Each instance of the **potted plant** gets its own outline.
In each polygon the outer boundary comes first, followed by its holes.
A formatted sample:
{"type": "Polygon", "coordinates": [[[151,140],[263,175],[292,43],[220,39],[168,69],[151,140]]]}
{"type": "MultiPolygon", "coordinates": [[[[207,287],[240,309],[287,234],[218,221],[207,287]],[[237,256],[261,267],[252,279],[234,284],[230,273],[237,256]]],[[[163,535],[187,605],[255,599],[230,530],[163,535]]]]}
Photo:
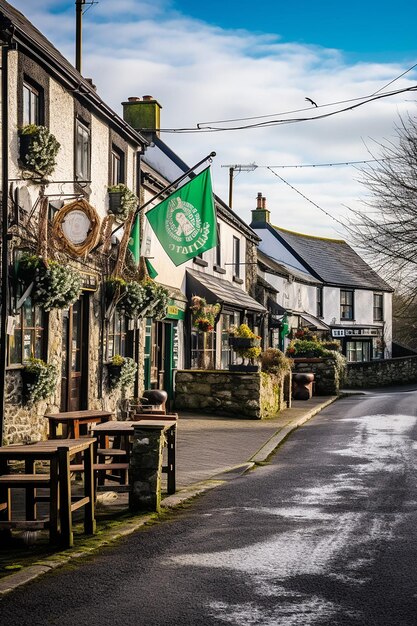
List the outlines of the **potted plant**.
{"type": "Polygon", "coordinates": [[[116,185],[108,187],[109,199],[109,213],[113,214],[123,221],[128,218],[129,213],[137,208],[138,202],[137,196],[124,184],[121,183],[116,185]]]}
{"type": "Polygon", "coordinates": [[[48,398],[55,391],[57,379],[57,369],[55,365],[45,363],[43,360],[31,357],[25,364],[22,371],[23,393],[23,399],[25,403],[32,404],[40,400],[48,398]]]}
{"type": "Polygon", "coordinates": [[[42,258],[32,254],[24,253],[20,259],[17,271],[19,277],[26,286],[33,282],[33,288],[31,294],[33,302],[42,306],[44,310],[48,311],[55,308],[60,309],[67,308],[77,300],[80,294],[82,282],[81,275],[69,265],[62,265],[55,261],[46,262],[42,258]]]}
{"type": "Polygon", "coordinates": [[[260,342],[261,338],[257,335],[245,324],[241,324],[239,327],[234,326],[229,329],[230,336],[229,341],[234,351],[243,361],[239,364],[232,364],[228,366],[231,371],[237,371],[254,372],[259,371],[259,363],[256,363],[259,359],[261,353],[260,342]]]}
{"type": "Polygon", "coordinates": [[[220,312],[221,308],[221,304],[208,304],[204,298],[197,296],[193,296],[191,300],[191,304],[190,308],[192,312],[192,323],[194,327],[201,332],[212,332],[215,327],[216,319],[220,312]]]}
{"type": "Polygon", "coordinates": [[[258,347],[260,346],[261,338],[260,336],[254,334],[246,324],[241,324],[239,327],[233,326],[229,329],[229,345],[234,349],[246,349],[258,347]]]}
{"type": "Polygon", "coordinates": [[[137,365],[133,359],[129,357],[123,357],[119,354],[115,354],[107,365],[108,372],[109,386],[111,389],[122,388],[132,385],[134,383],[137,370],[137,365]]]}
{"type": "Polygon", "coordinates": [[[56,164],[56,158],[60,145],[53,134],[45,127],[32,124],[29,124],[21,128],[19,132],[20,142],[20,160],[24,168],[32,171],[42,177],[46,176],[52,173],[56,164]]]}

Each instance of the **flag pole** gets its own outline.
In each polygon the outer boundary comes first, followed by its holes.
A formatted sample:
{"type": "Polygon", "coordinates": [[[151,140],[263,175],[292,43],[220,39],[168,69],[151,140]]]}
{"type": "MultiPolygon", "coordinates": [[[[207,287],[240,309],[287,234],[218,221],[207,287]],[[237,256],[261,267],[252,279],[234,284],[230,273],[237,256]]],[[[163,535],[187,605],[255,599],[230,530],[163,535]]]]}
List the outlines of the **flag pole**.
{"type": "MultiPolygon", "coordinates": [[[[135,217],[146,207],[168,191],[170,189],[178,184],[198,167],[208,160],[210,160],[216,156],[216,152],[212,152],[184,173],[177,179],[171,183],[142,205],[137,208],[135,212],[134,217],[135,217]]],[[[112,231],[111,236],[112,236],[119,230],[124,227],[124,223],[121,223],[116,229],[112,231]]]]}

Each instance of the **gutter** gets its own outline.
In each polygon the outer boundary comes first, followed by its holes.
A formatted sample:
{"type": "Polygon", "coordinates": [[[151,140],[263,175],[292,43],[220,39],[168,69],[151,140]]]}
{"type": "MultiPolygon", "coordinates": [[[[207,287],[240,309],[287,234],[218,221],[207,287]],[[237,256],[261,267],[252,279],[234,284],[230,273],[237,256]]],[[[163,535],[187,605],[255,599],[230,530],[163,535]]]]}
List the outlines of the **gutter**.
{"type": "Polygon", "coordinates": [[[2,44],[1,53],[1,115],[2,123],[1,138],[2,142],[1,205],[2,240],[1,245],[1,303],[0,326],[0,446],[3,441],[5,402],[6,395],[5,390],[6,374],[7,352],[7,328],[9,297],[9,256],[8,233],[8,188],[9,184],[8,151],[8,132],[9,128],[8,117],[8,56],[10,43],[2,44]]]}

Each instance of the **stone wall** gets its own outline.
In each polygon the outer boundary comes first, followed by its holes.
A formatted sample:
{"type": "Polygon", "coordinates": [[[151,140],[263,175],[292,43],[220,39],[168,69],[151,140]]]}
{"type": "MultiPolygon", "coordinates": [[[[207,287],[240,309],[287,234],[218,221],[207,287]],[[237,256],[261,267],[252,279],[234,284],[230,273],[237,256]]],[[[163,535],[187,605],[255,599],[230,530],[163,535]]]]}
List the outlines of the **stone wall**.
{"type": "Polygon", "coordinates": [[[290,376],[285,377],[279,377],[261,372],[252,373],[230,372],[226,370],[178,370],[176,376],[176,382],[175,405],[176,409],[195,410],[203,412],[227,415],[243,418],[261,419],[274,416],[290,403],[290,376]]]}
{"type": "Polygon", "coordinates": [[[392,385],[398,385],[410,383],[417,383],[417,356],[409,356],[379,361],[356,363],[348,363],[347,368],[347,373],[345,385],[346,388],[365,388],[380,387],[392,385]]]}
{"type": "Polygon", "coordinates": [[[303,359],[294,359],[294,364],[293,373],[313,373],[315,377],[314,391],[314,395],[324,396],[329,395],[337,395],[340,387],[340,377],[335,362],[332,358],[307,358],[303,359]]]}

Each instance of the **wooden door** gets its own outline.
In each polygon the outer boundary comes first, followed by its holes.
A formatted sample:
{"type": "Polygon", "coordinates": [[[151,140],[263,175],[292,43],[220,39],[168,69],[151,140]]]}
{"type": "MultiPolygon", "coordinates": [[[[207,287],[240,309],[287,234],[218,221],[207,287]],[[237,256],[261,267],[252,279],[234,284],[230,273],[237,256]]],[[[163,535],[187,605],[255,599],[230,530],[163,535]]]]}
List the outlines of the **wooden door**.
{"type": "Polygon", "coordinates": [[[74,411],[87,408],[87,376],[88,354],[88,296],[81,296],[77,302],[64,312],[62,342],[62,380],[61,411],[74,411]]]}

